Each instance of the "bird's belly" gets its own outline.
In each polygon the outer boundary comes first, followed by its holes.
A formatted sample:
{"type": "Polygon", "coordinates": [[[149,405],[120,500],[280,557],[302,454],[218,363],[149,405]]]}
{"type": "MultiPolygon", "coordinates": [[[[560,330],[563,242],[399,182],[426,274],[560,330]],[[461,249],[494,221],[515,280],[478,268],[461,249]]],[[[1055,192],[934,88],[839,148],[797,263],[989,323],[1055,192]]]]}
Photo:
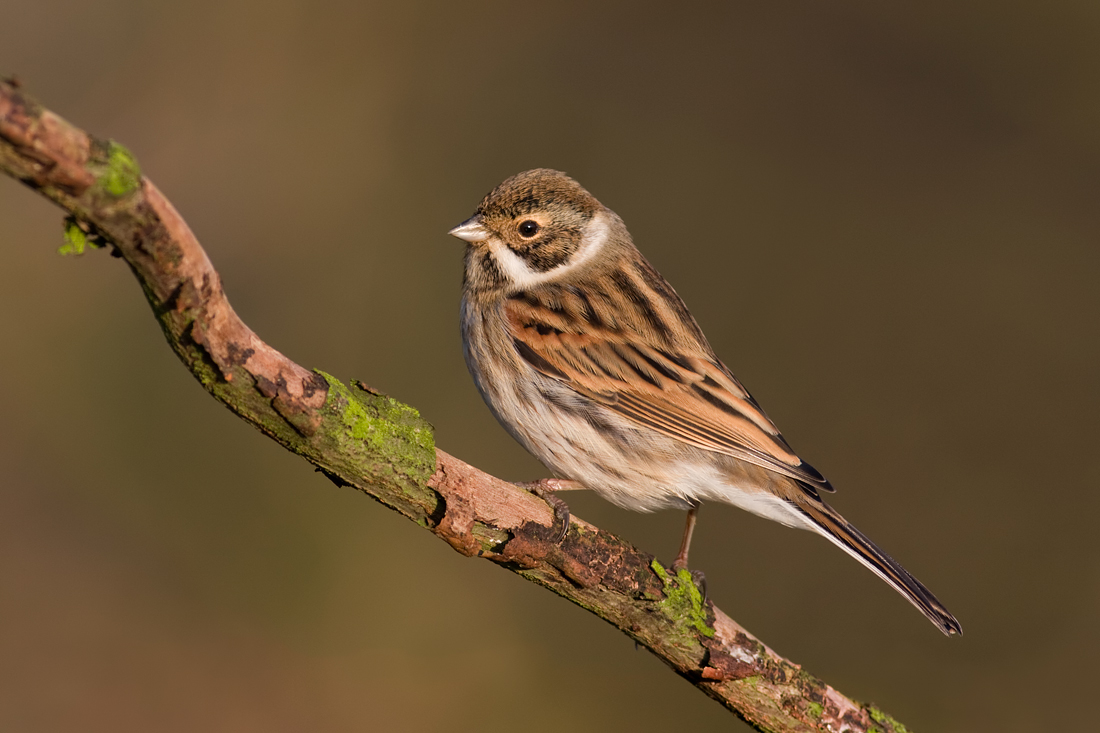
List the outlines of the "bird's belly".
{"type": "Polygon", "coordinates": [[[527,449],[559,477],[575,480],[618,506],[635,511],[648,512],[666,508],[688,509],[694,502],[715,501],[730,504],[785,525],[806,528],[805,520],[797,510],[778,496],[769,484],[790,481],[785,477],[725,455],[698,449],[627,421],[570,390],[548,397],[545,393],[568,388],[558,384],[542,384],[533,396],[513,383],[492,388],[495,397],[485,399],[503,426],[527,449]]]}
{"type": "Polygon", "coordinates": [[[665,508],[687,509],[698,501],[722,501],[786,524],[794,524],[785,503],[766,490],[769,483],[782,477],[723,454],[702,450],[635,423],[569,388],[561,382],[540,373],[518,358],[504,333],[489,338],[496,321],[478,317],[464,306],[463,323],[466,362],[476,386],[495,417],[513,437],[557,476],[577,481],[618,506],[635,511],[649,512],[665,508]]]}
{"type": "Polygon", "coordinates": [[[470,350],[468,341],[467,360],[476,385],[493,414],[513,437],[557,476],[577,481],[618,506],[636,511],[647,512],[665,508],[689,508],[692,502],[670,467],[682,444],[634,424],[570,389],[564,384],[536,372],[520,361],[513,365],[524,372],[519,378],[477,363],[478,350],[470,350]]]}
{"type": "Polygon", "coordinates": [[[676,448],[668,439],[636,427],[571,392],[559,396],[553,402],[537,392],[533,397],[515,388],[513,395],[494,410],[502,423],[519,442],[557,475],[580,482],[613,503],[627,509],[646,512],[664,508],[688,508],[692,503],[674,474],[669,471],[669,461],[676,448]]]}

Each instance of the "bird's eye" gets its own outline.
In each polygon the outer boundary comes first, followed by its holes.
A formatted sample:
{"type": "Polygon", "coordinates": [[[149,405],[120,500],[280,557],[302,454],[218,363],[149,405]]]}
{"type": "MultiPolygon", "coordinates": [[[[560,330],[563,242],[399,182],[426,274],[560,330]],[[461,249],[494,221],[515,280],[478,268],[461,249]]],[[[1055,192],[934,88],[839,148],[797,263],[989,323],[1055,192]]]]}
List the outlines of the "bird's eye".
{"type": "Polygon", "coordinates": [[[537,234],[540,228],[539,224],[532,220],[525,220],[518,225],[518,230],[521,235],[526,238],[532,237],[537,234]]]}

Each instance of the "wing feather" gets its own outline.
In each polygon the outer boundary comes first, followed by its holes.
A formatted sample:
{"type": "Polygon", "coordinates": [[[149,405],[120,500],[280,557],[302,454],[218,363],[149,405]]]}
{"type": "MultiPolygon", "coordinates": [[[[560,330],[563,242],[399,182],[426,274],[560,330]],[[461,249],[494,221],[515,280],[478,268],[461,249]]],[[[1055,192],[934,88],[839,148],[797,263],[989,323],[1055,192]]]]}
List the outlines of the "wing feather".
{"type": "Polygon", "coordinates": [[[799,459],[761,408],[727,368],[715,356],[692,318],[671,288],[659,293],[657,288],[647,288],[647,278],[633,273],[628,279],[621,275],[605,289],[558,288],[558,292],[529,292],[507,299],[503,304],[505,320],[519,356],[540,373],[567,384],[572,390],[650,429],[696,447],[726,454],[809,484],[806,489],[833,490],[827,481],[811,466],[799,459]],[[629,279],[630,292],[614,291],[629,279]]]}

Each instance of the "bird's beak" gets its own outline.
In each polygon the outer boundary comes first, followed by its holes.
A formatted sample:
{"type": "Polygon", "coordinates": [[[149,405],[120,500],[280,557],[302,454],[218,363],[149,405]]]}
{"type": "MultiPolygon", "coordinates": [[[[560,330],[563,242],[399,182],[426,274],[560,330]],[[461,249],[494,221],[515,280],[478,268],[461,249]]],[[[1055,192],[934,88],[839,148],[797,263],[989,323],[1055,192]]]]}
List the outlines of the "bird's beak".
{"type": "Polygon", "coordinates": [[[490,232],[482,225],[480,216],[475,214],[474,216],[450,230],[449,234],[470,243],[475,243],[484,241],[489,238],[490,232]]]}

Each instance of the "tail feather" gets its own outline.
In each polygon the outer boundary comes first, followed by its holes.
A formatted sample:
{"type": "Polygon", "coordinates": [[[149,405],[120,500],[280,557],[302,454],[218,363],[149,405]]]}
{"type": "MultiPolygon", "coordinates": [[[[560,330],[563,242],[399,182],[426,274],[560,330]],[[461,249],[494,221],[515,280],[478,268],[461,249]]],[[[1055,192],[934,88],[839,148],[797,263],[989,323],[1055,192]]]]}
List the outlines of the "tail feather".
{"type": "Polygon", "coordinates": [[[800,501],[795,504],[815,529],[828,539],[866,566],[906,598],[946,635],[962,634],[961,626],[955,618],[927,588],[833,509],[822,502],[800,501]]]}

